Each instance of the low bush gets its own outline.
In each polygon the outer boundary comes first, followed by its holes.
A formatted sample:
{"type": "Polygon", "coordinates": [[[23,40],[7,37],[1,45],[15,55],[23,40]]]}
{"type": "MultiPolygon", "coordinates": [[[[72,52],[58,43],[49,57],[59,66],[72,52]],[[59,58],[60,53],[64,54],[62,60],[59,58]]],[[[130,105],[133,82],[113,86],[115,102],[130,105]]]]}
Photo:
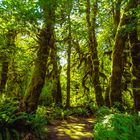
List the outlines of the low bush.
{"type": "Polygon", "coordinates": [[[113,113],[106,115],[99,119],[95,125],[94,128],[93,132],[95,140],[140,140],[140,116],[136,115],[125,114],[121,113],[116,113],[112,114],[113,113]]]}
{"type": "Polygon", "coordinates": [[[95,114],[96,114],[97,117],[102,117],[106,115],[109,115],[112,111],[112,110],[105,106],[100,107],[98,110],[97,110],[95,114]]]}
{"type": "Polygon", "coordinates": [[[20,135],[16,129],[12,128],[12,124],[14,123],[15,119],[15,115],[18,109],[18,101],[14,100],[16,99],[7,98],[6,96],[2,95],[1,94],[0,107],[0,139],[3,140],[9,140],[7,139],[15,140],[13,139],[17,140],[16,139],[18,140],[20,136],[20,135]]]}
{"type": "Polygon", "coordinates": [[[68,116],[78,116],[76,117],[81,116],[86,116],[84,117],[89,116],[89,112],[86,108],[80,107],[72,107],[68,109],[66,109],[58,107],[46,107],[47,112],[46,113],[46,118],[48,122],[49,123],[53,121],[53,120],[60,119],[66,119],[70,117],[68,116]]]}
{"type": "Polygon", "coordinates": [[[22,130],[23,132],[25,128],[26,130],[26,126],[30,126],[30,130],[32,131],[34,136],[40,139],[43,139],[45,135],[43,135],[47,132],[43,133],[44,131],[43,127],[46,123],[45,116],[42,115],[41,109],[37,111],[37,113],[33,115],[34,114],[28,114],[24,112],[19,112],[18,106],[19,108],[19,104],[18,100],[10,97],[6,97],[5,95],[1,95],[0,106],[0,140],[20,140],[20,139],[22,135],[22,130]],[[21,125],[21,120],[24,120],[25,126],[21,125]]]}
{"type": "Polygon", "coordinates": [[[88,110],[86,108],[82,108],[78,107],[79,108],[74,108],[72,111],[74,115],[81,116],[88,116],[89,114],[88,110]]]}

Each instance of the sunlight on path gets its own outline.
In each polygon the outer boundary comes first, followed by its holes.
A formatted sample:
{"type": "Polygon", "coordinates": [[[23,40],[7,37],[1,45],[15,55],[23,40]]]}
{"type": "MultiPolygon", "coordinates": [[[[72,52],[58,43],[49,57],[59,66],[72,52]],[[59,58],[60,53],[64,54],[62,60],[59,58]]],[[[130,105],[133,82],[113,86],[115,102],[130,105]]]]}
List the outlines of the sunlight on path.
{"type": "Polygon", "coordinates": [[[92,128],[94,120],[93,118],[78,118],[72,117],[67,120],[62,120],[55,122],[52,124],[48,126],[48,140],[92,140],[92,128]]]}

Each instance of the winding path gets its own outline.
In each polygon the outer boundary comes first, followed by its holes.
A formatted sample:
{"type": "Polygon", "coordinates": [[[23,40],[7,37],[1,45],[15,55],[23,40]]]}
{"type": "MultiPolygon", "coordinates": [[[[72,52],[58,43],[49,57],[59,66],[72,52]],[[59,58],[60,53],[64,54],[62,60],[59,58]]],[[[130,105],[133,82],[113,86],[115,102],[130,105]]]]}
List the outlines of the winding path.
{"type": "Polygon", "coordinates": [[[75,117],[71,117],[66,120],[58,120],[53,122],[49,125],[48,125],[47,129],[48,127],[48,138],[46,139],[51,140],[93,140],[92,135],[92,131],[94,119],[92,118],[83,118],[75,117]]]}

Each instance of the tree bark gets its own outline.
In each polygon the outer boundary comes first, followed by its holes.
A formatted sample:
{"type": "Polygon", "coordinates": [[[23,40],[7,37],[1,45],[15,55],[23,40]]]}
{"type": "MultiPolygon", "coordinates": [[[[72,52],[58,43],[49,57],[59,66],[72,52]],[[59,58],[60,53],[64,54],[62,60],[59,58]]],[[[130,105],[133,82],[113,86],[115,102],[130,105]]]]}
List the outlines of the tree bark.
{"type": "Polygon", "coordinates": [[[5,61],[3,62],[2,63],[2,70],[1,74],[0,87],[0,92],[3,92],[5,89],[6,84],[8,77],[8,64],[10,64],[6,61],[5,61]]]}
{"type": "Polygon", "coordinates": [[[122,91],[121,83],[123,71],[123,52],[125,44],[125,42],[128,36],[127,25],[129,24],[130,16],[126,13],[132,8],[136,8],[133,5],[133,4],[135,0],[129,0],[129,1],[126,7],[122,17],[118,26],[118,29],[115,38],[115,43],[113,52],[112,73],[111,77],[110,94],[110,98],[111,98],[110,102],[111,106],[113,106],[117,103],[120,103],[118,104],[122,105],[122,91]]]}
{"type": "Polygon", "coordinates": [[[99,75],[99,62],[97,49],[98,45],[97,43],[95,30],[96,28],[96,23],[97,7],[97,1],[94,1],[93,6],[92,12],[93,16],[91,16],[91,11],[90,13],[91,7],[91,5],[89,0],[87,0],[86,13],[87,24],[88,30],[88,34],[89,40],[88,44],[91,56],[93,70],[92,71],[92,79],[95,92],[96,100],[96,101],[98,105],[98,106],[102,106],[104,103],[103,97],[102,94],[102,89],[100,84],[99,75]]]}
{"type": "MultiPolygon", "coordinates": [[[[2,69],[0,83],[0,92],[2,92],[6,89],[5,88],[8,78],[8,72],[9,60],[8,55],[4,55],[6,56],[2,56],[2,69]]],[[[16,31],[11,29],[10,31],[9,29],[6,35],[7,43],[7,49],[10,51],[8,52],[12,52],[12,48],[16,47],[15,46],[15,38],[17,34],[16,35],[16,31]]]]}
{"type": "Polygon", "coordinates": [[[58,66],[58,60],[59,62],[57,54],[57,49],[55,45],[55,43],[51,48],[51,57],[53,65],[53,84],[52,95],[56,105],[61,106],[62,106],[62,94],[61,90],[60,75],[60,68],[58,66]]]}
{"type": "MultiPolygon", "coordinates": [[[[113,36],[115,37],[117,30],[120,20],[120,18],[121,12],[120,14],[121,4],[122,0],[118,0],[115,2],[112,1],[112,5],[113,9],[112,7],[113,17],[114,27],[113,36]]],[[[110,78],[108,81],[108,85],[106,89],[105,96],[105,102],[106,106],[110,107],[110,92],[109,94],[110,88],[110,78]]]]}
{"type": "Polygon", "coordinates": [[[43,8],[45,24],[45,26],[41,31],[38,37],[39,49],[38,47],[37,57],[35,63],[34,69],[30,83],[25,96],[24,99],[25,107],[25,111],[31,113],[35,113],[35,112],[37,108],[40,95],[45,81],[46,71],[46,66],[49,53],[50,48],[52,45],[54,38],[53,33],[54,27],[54,23],[55,5],[55,0],[51,2],[46,3],[48,2],[47,1],[44,3],[43,8]]]}
{"type": "MultiPolygon", "coordinates": [[[[110,93],[109,95],[110,90],[110,82],[108,82],[109,85],[106,87],[105,94],[105,105],[108,107],[110,107],[110,93]]],[[[108,80],[110,81],[110,79],[108,80]]]]}
{"type": "Polygon", "coordinates": [[[69,23],[68,28],[69,33],[68,38],[68,47],[67,52],[68,56],[67,61],[67,95],[66,104],[66,108],[69,108],[70,106],[70,74],[71,76],[70,72],[70,68],[71,62],[70,64],[71,60],[71,51],[72,43],[71,45],[72,40],[71,31],[71,20],[70,16],[71,12],[71,4],[70,0],[68,0],[68,8],[69,6],[68,13],[68,25],[69,23]]]}
{"type": "MultiPolygon", "coordinates": [[[[133,63],[132,68],[133,79],[132,80],[133,93],[134,99],[134,106],[137,111],[140,111],[140,63],[139,65],[140,61],[140,41],[138,41],[134,43],[132,43],[133,42],[132,40],[134,39],[135,40],[134,38],[131,40],[132,46],[131,44],[132,48],[131,49],[132,63],[133,63]]],[[[135,35],[132,36],[135,37],[135,35]]]]}
{"type": "Polygon", "coordinates": [[[113,15],[114,19],[114,27],[115,25],[114,30],[114,36],[116,34],[117,28],[120,22],[120,17],[121,13],[120,12],[121,8],[121,4],[122,0],[117,0],[115,4],[114,13],[114,17],[113,15]]]}
{"type": "MultiPolygon", "coordinates": [[[[131,52],[132,62],[132,76],[133,74],[132,83],[133,90],[134,102],[134,106],[136,110],[136,111],[140,111],[140,41],[138,39],[137,27],[138,23],[137,15],[135,11],[134,10],[131,17],[131,21],[134,21],[130,24],[132,24],[134,28],[133,29],[130,33],[129,35],[130,45],[131,52]]],[[[135,3],[133,3],[136,8],[137,4],[136,1],[135,3]]]]}

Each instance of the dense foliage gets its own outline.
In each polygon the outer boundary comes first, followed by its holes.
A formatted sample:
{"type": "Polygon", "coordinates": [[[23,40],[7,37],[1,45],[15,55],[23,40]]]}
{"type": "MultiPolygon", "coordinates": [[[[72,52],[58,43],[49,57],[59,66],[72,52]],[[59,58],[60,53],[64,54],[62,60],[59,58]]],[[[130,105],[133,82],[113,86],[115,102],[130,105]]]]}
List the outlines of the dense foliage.
{"type": "Polygon", "coordinates": [[[40,109],[38,109],[36,114],[28,114],[25,112],[19,112],[19,106],[18,108],[19,103],[16,98],[7,97],[3,95],[1,96],[0,107],[0,139],[2,140],[6,140],[10,139],[15,140],[19,140],[24,137],[24,134],[22,134],[27,128],[31,130],[37,138],[42,139],[44,138],[47,131],[44,131],[43,127],[47,124],[47,120],[45,119],[45,115],[43,115],[40,109]],[[21,126],[24,124],[26,126],[21,126]]]}
{"type": "Polygon", "coordinates": [[[140,138],[140,116],[136,114],[134,115],[126,113],[121,113],[117,111],[115,112],[107,108],[103,108],[99,109],[98,115],[101,117],[96,120],[98,120],[95,125],[93,133],[96,140],[133,140],[139,140],[140,138]],[[100,116],[102,113],[102,117],[100,116]]]}
{"type": "Polygon", "coordinates": [[[129,135],[134,134],[137,139],[139,125],[135,122],[139,117],[125,114],[125,111],[138,113],[140,110],[140,25],[140,2],[137,0],[52,0],[0,0],[0,89],[0,137],[7,140],[10,136],[14,139],[19,139],[18,133],[26,137],[40,137],[41,129],[45,123],[44,120],[50,122],[55,119],[66,118],[71,115],[84,116],[96,115],[102,117],[107,113],[109,118],[106,125],[101,121],[95,125],[95,137],[101,136],[102,131],[106,130],[105,134],[108,140],[109,134],[113,138],[122,139],[118,136],[120,130],[124,139],[128,139],[129,135]],[[125,128],[118,126],[113,126],[117,123],[124,124],[130,121],[130,126],[126,125],[125,128]],[[120,111],[124,112],[124,114],[114,112],[110,112],[109,108],[115,108],[120,111]],[[116,129],[111,135],[112,128],[116,129]],[[23,129],[19,128],[21,122],[23,129]],[[126,122],[122,120],[126,117],[126,122]],[[131,126],[132,122],[136,126],[131,126]],[[129,126],[131,130],[127,130],[129,126]],[[111,127],[108,132],[109,127],[111,127]]]}

